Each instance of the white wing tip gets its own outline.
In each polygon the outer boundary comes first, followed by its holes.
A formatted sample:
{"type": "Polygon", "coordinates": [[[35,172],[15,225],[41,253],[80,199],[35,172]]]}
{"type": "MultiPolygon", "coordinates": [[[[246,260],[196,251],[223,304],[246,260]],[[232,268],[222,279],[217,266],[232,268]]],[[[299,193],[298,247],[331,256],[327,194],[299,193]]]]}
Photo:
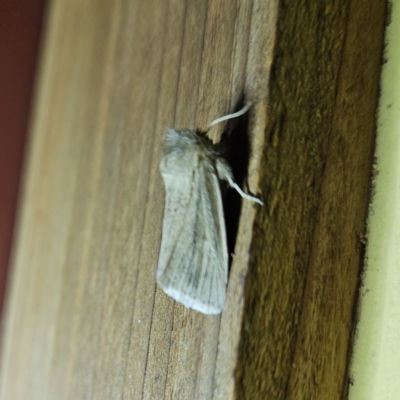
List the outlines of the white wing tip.
{"type": "Polygon", "coordinates": [[[209,302],[203,301],[205,299],[200,299],[189,295],[183,292],[176,288],[172,287],[166,287],[159,282],[158,282],[161,287],[165,293],[176,301],[182,304],[186,307],[207,315],[216,315],[221,313],[224,306],[225,298],[218,304],[210,304],[209,302]]]}

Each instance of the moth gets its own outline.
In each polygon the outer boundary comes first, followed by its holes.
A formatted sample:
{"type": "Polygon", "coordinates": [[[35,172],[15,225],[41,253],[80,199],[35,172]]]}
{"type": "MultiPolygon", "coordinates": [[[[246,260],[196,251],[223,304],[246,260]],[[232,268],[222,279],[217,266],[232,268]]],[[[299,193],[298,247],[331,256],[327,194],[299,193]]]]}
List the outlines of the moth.
{"type": "MultiPolygon", "coordinates": [[[[263,205],[262,201],[243,192],[239,186],[235,183],[231,169],[218,145],[214,145],[205,135],[189,129],[179,130],[168,128],[164,140],[164,152],[160,165],[160,171],[164,182],[166,194],[161,246],[157,271],[157,281],[166,294],[187,307],[208,315],[219,314],[224,307],[228,277],[228,253],[226,232],[220,183],[224,180],[244,198],[263,205]]],[[[210,127],[225,120],[243,115],[250,108],[250,103],[237,113],[226,115],[211,122],[210,127]]]]}

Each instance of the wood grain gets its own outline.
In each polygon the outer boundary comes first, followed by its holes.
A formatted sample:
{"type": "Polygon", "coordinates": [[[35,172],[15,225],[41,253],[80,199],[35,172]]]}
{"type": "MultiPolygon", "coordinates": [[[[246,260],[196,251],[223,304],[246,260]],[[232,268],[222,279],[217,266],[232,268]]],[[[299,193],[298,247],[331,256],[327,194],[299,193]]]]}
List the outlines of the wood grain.
{"type": "MultiPolygon", "coordinates": [[[[363,232],[368,199],[385,9],[384,0],[365,5],[363,1],[303,2],[146,0],[103,2],[91,0],[62,0],[51,3],[28,154],[3,335],[1,362],[1,399],[337,399],[344,395],[362,250],[357,241],[357,232],[363,232]],[[212,119],[236,109],[246,99],[255,103],[248,116],[239,125],[239,143],[250,142],[234,153],[233,166],[251,193],[260,194],[266,205],[262,208],[245,201],[238,210],[228,204],[227,219],[237,220],[237,228],[227,228],[235,243],[226,303],[222,316],[204,316],[175,303],[155,285],[155,270],[160,246],[164,191],[158,169],[162,135],[166,126],[204,129],[212,119]]],[[[223,125],[209,132],[215,141],[221,137],[223,125]]]]}
{"type": "Polygon", "coordinates": [[[246,284],[246,301],[237,371],[238,398],[309,399],[341,399],[346,397],[348,384],[347,367],[351,350],[351,340],[355,319],[356,298],[363,258],[363,246],[358,237],[364,232],[370,185],[370,179],[375,132],[375,113],[377,102],[385,7],[384,1],[367,5],[359,1],[338,1],[328,4],[308,3],[308,7],[281,4],[278,21],[275,54],[270,83],[271,106],[269,110],[262,173],[263,191],[268,193],[266,213],[259,213],[254,226],[251,265],[246,284]]]}

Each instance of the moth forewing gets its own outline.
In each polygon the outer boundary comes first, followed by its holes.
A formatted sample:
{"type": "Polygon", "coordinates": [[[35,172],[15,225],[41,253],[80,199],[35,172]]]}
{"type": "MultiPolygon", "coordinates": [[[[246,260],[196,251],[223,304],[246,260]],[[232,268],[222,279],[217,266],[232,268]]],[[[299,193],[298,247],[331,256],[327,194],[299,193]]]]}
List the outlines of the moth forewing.
{"type": "Polygon", "coordinates": [[[228,258],[225,227],[220,187],[216,167],[216,153],[213,149],[212,144],[195,132],[169,130],[167,134],[165,154],[160,167],[166,190],[166,197],[161,248],[157,273],[157,281],[166,293],[185,306],[206,314],[217,314],[221,312],[224,304],[228,270],[228,258]]]}

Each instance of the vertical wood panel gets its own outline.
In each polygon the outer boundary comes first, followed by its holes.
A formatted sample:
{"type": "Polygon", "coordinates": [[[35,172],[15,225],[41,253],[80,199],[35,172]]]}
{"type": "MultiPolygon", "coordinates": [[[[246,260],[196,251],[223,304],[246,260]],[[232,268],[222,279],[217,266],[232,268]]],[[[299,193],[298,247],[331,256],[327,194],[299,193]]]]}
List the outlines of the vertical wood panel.
{"type": "Polygon", "coordinates": [[[375,133],[375,113],[377,101],[385,19],[385,2],[367,3],[356,1],[310,2],[280,2],[274,62],[270,79],[270,101],[261,181],[267,200],[265,213],[259,212],[255,224],[250,271],[247,277],[242,337],[236,372],[238,398],[311,399],[346,399],[349,381],[347,369],[355,320],[356,299],[364,253],[360,237],[364,233],[369,196],[375,133]]]}

